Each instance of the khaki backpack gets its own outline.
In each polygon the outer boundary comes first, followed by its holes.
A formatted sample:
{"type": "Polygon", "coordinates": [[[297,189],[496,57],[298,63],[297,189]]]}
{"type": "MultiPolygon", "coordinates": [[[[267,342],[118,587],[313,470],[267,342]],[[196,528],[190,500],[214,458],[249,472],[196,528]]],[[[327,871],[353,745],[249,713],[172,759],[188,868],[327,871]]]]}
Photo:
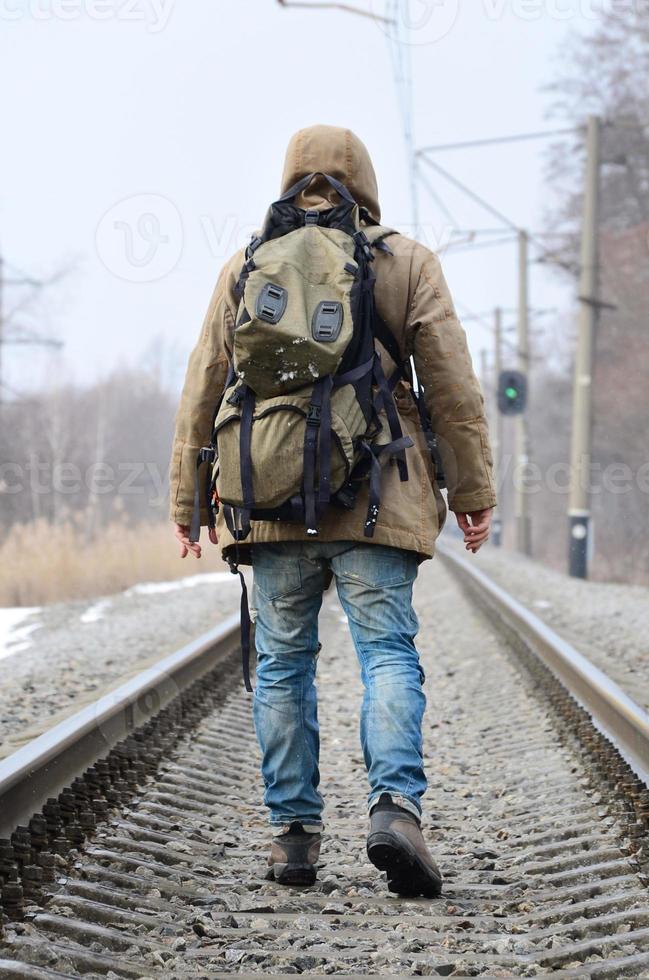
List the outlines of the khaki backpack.
{"type": "Polygon", "coordinates": [[[332,503],[352,508],[358,480],[371,477],[370,505],[364,521],[365,536],[372,537],[379,511],[381,462],[395,458],[403,480],[408,479],[405,450],[414,444],[402,433],[390,385],[384,375],[375,349],[376,319],[373,297],[374,275],[371,268],[375,248],[391,251],[383,240],[395,232],[379,226],[360,227],[360,209],[344,185],[331,176],[323,175],[340,195],[341,204],[324,211],[298,209],[292,202],[316,175],[312,174],[298,182],[271,206],[262,232],[250,242],[238,284],[240,303],[235,327],[232,370],[215,417],[212,445],[203,451],[199,461],[213,461],[211,482],[232,534],[241,541],[249,534],[251,520],[287,520],[304,522],[308,534],[317,537],[319,515],[332,503]],[[383,409],[388,422],[387,432],[379,417],[383,409]]]}

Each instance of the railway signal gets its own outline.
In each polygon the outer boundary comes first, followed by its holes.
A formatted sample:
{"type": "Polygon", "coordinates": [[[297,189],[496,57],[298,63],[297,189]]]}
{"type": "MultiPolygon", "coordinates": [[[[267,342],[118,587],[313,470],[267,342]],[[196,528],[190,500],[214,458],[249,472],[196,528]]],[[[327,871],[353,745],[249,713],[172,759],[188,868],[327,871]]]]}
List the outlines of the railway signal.
{"type": "Polygon", "coordinates": [[[498,379],[498,409],[504,415],[520,415],[525,411],[527,400],[527,379],[525,374],[519,371],[511,369],[500,371],[498,379]]]}

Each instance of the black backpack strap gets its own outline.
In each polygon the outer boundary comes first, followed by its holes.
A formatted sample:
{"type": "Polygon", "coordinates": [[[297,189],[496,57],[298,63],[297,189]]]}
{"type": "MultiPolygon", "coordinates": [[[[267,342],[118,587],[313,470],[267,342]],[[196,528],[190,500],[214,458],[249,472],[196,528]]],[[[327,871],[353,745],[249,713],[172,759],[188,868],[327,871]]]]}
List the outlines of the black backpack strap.
{"type": "Polygon", "coordinates": [[[417,391],[412,387],[412,396],[419,412],[420,422],[435,469],[435,477],[436,481],[440,487],[446,487],[446,479],[444,471],[442,458],[435,432],[433,430],[430,416],[425,401],[423,388],[419,387],[417,391]]]}
{"type": "MultiPolygon", "coordinates": [[[[201,466],[206,463],[213,463],[216,457],[216,451],[213,446],[200,448],[197,454],[194,481],[194,492],[193,507],[189,538],[190,542],[194,543],[199,541],[201,528],[200,515],[200,474],[201,466]]],[[[215,522],[211,499],[211,492],[212,478],[211,467],[207,466],[205,470],[205,479],[204,490],[208,519],[208,526],[213,529],[215,522]]]]}
{"type": "MultiPolygon", "coordinates": [[[[392,390],[383,371],[379,354],[375,353],[373,372],[374,379],[379,389],[380,401],[385,411],[392,439],[392,445],[396,445],[403,435],[402,429],[392,390]]],[[[408,478],[408,470],[405,452],[401,451],[394,455],[398,467],[401,482],[406,482],[408,478]]]]}
{"type": "Polygon", "coordinates": [[[254,508],[254,495],[251,446],[252,438],[252,428],[255,403],[255,392],[249,387],[245,385],[240,426],[240,474],[242,491],[243,509],[249,512],[254,508]]]}
{"type": "Polygon", "coordinates": [[[251,527],[250,525],[251,515],[249,511],[226,504],[223,504],[223,512],[225,523],[230,534],[237,543],[246,539],[250,533],[251,527]]]}
{"type": "Polygon", "coordinates": [[[364,537],[373,537],[381,505],[381,468],[380,457],[385,454],[394,456],[415,445],[410,437],[401,437],[400,439],[383,445],[371,445],[366,442],[361,442],[361,449],[367,453],[370,461],[370,473],[368,497],[368,507],[364,529],[364,537]]]}
{"type": "Polygon", "coordinates": [[[373,324],[375,338],[381,343],[403,376],[406,376],[406,368],[396,337],[379,314],[375,312],[373,324]]]}
{"type": "Polygon", "coordinates": [[[354,368],[341,374],[335,375],[333,379],[333,383],[334,387],[339,387],[359,381],[369,373],[373,369],[374,363],[374,354],[371,358],[354,368]]]}
{"type": "Polygon", "coordinates": [[[251,622],[247,586],[244,575],[241,571],[237,560],[230,557],[227,558],[231,573],[239,576],[241,588],[240,611],[242,668],[245,688],[247,692],[252,693],[253,689],[251,684],[250,673],[251,629],[251,622]]]}
{"type": "Polygon", "coordinates": [[[339,195],[346,202],[354,205],[356,202],[354,198],[345,186],[335,178],[323,172],[315,172],[306,175],[285,191],[275,203],[281,203],[291,201],[307,188],[314,178],[321,175],[339,195]]]}
{"type": "Polygon", "coordinates": [[[394,387],[399,379],[403,377],[411,383],[410,387],[412,395],[418,410],[421,426],[424,433],[429,451],[435,467],[436,480],[440,487],[444,487],[446,482],[441,455],[428,410],[425,402],[423,388],[418,384],[417,388],[413,385],[409,364],[403,362],[395,336],[381,317],[376,313],[374,325],[376,337],[381,343],[397,366],[397,371],[391,377],[388,383],[390,387],[394,387]]]}
{"type": "Polygon", "coordinates": [[[325,394],[324,382],[329,379],[319,379],[314,385],[307,415],[305,428],[303,478],[304,482],[305,516],[305,523],[308,534],[317,536],[316,491],[316,471],[317,453],[322,417],[322,407],[325,394]]]}
{"type": "Polygon", "coordinates": [[[333,387],[333,379],[330,375],[322,380],[323,390],[318,457],[319,455],[319,486],[318,501],[321,506],[330,503],[331,493],[330,485],[331,479],[331,453],[332,431],[331,406],[331,395],[333,387]]]}

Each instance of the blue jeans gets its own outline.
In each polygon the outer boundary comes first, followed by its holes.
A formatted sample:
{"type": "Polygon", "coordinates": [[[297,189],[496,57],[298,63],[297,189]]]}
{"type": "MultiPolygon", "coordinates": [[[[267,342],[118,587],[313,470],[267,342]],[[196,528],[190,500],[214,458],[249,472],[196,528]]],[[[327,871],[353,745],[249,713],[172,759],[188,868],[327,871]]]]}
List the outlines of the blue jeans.
{"type": "Polygon", "coordinates": [[[257,667],[253,711],[256,731],[263,757],[264,801],[270,811],[270,823],[277,828],[297,819],[314,830],[322,826],[323,798],[319,791],[319,733],[315,680],[318,649],[318,617],[324,591],[333,572],[340,601],[347,616],[365,688],[361,712],[360,737],[370,785],[369,810],[383,792],[418,816],[421,812],[420,800],[427,786],[423,766],[421,725],[426,702],[423,688],[424,674],[414,642],[419,623],[412,607],[412,589],[419,563],[415,553],[390,547],[352,543],[287,542],[255,545],[252,560],[254,575],[253,604],[256,627],[257,667]]]}

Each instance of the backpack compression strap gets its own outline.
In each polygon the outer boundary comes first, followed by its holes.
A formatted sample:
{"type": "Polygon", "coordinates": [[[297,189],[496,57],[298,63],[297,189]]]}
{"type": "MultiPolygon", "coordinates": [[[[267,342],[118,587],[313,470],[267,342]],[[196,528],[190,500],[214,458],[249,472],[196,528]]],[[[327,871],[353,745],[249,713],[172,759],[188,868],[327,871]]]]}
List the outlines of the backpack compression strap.
{"type": "Polygon", "coordinates": [[[393,388],[401,376],[410,382],[411,395],[417,407],[420,418],[420,422],[435,469],[436,479],[439,486],[444,487],[446,482],[441,455],[424,397],[424,388],[418,383],[416,390],[414,385],[410,365],[403,361],[401,355],[396,338],[383,319],[376,313],[375,318],[375,335],[397,366],[397,371],[389,380],[388,385],[393,388]]]}

